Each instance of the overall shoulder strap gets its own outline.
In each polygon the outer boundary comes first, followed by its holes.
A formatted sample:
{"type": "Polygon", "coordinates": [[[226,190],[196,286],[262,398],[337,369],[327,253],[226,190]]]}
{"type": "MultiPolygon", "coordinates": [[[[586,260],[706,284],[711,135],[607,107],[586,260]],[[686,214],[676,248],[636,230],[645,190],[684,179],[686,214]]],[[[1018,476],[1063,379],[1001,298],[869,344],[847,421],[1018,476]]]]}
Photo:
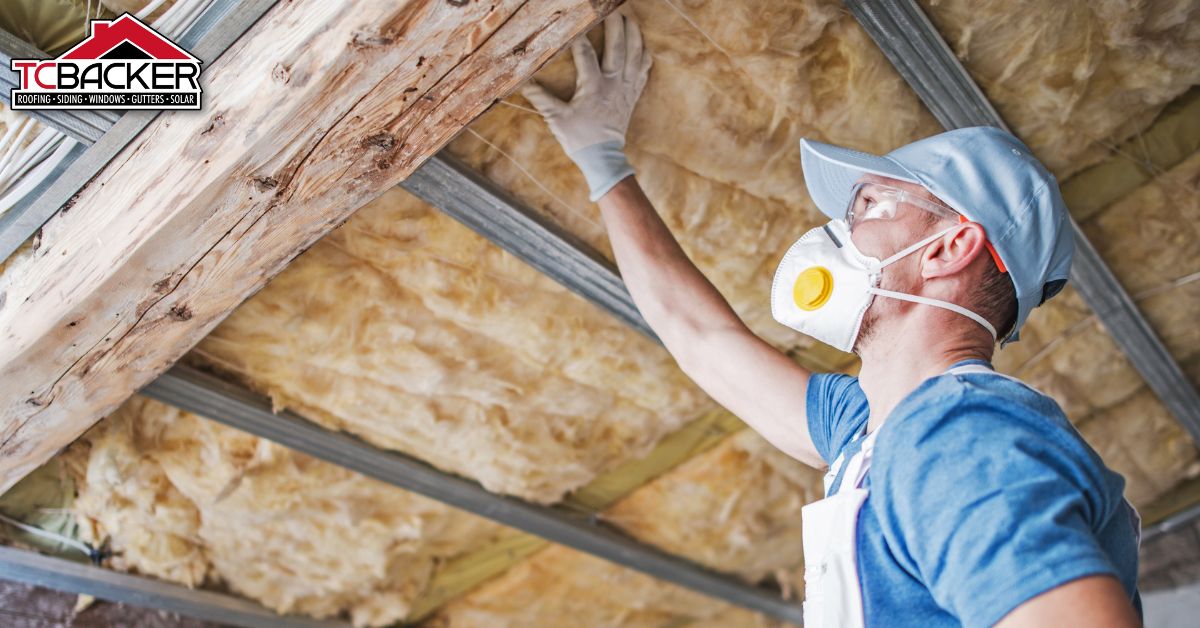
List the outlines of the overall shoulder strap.
{"type": "Polygon", "coordinates": [[[861,438],[866,429],[866,422],[860,427],[851,438],[847,445],[843,447],[823,477],[824,493],[828,498],[830,489],[838,474],[847,461],[846,450],[855,440],[861,438]]]}
{"type": "Polygon", "coordinates": [[[1009,377],[997,372],[993,369],[981,364],[967,364],[961,366],[955,367],[948,370],[945,374],[952,374],[956,375],[961,374],[970,374],[977,373],[1001,375],[999,376],[1009,377]]]}
{"type": "Polygon", "coordinates": [[[1027,383],[1015,377],[996,371],[991,367],[980,364],[969,364],[949,369],[946,374],[960,375],[961,374],[987,374],[1001,377],[1030,389],[1039,394],[1044,395],[1041,391],[1034,388],[1027,383]]]}
{"type": "Polygon", "coordinates": [[[879,426],[865,438],[861,451],[862,461],[855,478],[849,478],[854,483],[851,485],[857,488],[861,486],[870,468],[872,460],[874,447],[877,437],[883,426],[879,426]]]}

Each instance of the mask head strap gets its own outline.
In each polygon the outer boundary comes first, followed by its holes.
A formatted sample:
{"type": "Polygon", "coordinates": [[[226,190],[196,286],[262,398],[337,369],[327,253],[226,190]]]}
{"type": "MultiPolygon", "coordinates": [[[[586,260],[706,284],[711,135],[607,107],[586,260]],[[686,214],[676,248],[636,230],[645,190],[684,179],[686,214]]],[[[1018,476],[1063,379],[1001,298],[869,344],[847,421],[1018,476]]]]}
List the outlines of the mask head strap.
{"type": "MultiPolygon", "coordinates": [[[[997,332],[993,325],[980,315],[956,304],[945,301],[877,288],[869,288],[869,292],[876,295],[937,307],[955,312],[976,322],[985,328],[990,334],[994,343],[997,338],[997,332]]],[[[957,227],[956,225],[923,239],[880,262],[875,269],[876,272],[924,247],[957,227]]]]}
{"type": "Polygon", "coordinates": [[[877,295],[937,307],[957,313],[976,322],[985,328],[991,336],[994,343],[997,339],[997,332],[993,325],[980,315],[956,304],[945,301],[877,288],[869,288],[868,292],[877,295]]]}
{"type": "Polygon", "coordinates": [[[911,245],[880,262],[876,268],[878,270],[888,266],[922,248],[958,227],[954,226],[932,235],[911,245]]]}

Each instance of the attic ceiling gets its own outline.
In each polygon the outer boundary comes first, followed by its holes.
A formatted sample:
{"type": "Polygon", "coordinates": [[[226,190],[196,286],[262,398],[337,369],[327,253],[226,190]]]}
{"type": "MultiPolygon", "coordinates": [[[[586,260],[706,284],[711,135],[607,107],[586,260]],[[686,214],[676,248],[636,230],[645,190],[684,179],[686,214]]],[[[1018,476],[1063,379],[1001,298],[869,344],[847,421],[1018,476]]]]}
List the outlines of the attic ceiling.
{"type": "MultiPolygon", "coordinates": [[[[184,359],[270,396],[277,406],[480,482],[487,490],[548,504],[652,451],[665,436],[720,408],[681,373],[665,350],[406,192],[396,188],[364,207],[237,310],[184,359]]],[[[755,332],[813,369],[854,371],[855,361],[772,321],[767,304],[774,266],[795,237],[823,221],[804,191],[797,141],[805,136],[879,154],[942,129],[839,2],[806,0],[631,0],[623,10],[636,14],[656,63],[629,132],[628,151],[640,181],[682,246],[755,332]]],[[[324,617],[346,613],[358,625],[385,625],[408,617],[453,559],[478,553],[514,534],[507,528],[136,396],[52,462],[79,491],[72,507],[87,539],[111,538],[113,567],[201,587],[229,589],[277,610],[324,617]]],[[[921,4],[1005,120],[1068,188],[1097,169],[1129,163],[1147,175],[1076,219],[1194,382],[1200,382],[1200,244],[1200,152],[1161,165],[1152,127],[1167,105],[1194,106],[1200,75],[1200,1],[1033,2],[946,0],[921,4]]],[[[772,580],[789,596],[802,597],[799,508],[820,494],[820,473],[786,457],[749,430],[739,430],[626,496],[600,516],[642,541],[754,582],[772,580]]],[[[1126,496],[1143,508],[1200,473],[1196,447],[1125,359],[1095,315],[1071,288],[1032,315],[1020,341],[998,352],[995,365],[1053,396],[1109,465],[1127,477],[1126,496]]],[[[561,625],[768,624],[767,619],[565,548],[551,545],[434,612],[430,625],[561,625]]],[[[612,259],[598,211],[586,198],[586,185],[527,102],[515,95],[496,105],[462,132],[448,149],[545,216],[612,259]]],[[[560,55],[536,77],[565,96],[574,80],[569,55],[560,55]]]]}

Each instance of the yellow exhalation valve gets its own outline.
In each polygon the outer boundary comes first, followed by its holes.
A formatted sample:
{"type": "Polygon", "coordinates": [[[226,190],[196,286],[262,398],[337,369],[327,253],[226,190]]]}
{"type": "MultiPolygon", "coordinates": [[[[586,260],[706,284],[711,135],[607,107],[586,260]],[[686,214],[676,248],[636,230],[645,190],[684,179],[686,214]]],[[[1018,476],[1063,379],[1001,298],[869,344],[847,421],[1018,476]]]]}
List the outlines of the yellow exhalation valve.
{"type": "Polygon", "coordinates": [[[828,300],[832,292],[833,284],[833,277],[829,270],[821,266],[815,266],[806,269],[798,275],[793,288],[793,296],[795,304],[803,311],[813,311],[823,306],[828,300]]]}

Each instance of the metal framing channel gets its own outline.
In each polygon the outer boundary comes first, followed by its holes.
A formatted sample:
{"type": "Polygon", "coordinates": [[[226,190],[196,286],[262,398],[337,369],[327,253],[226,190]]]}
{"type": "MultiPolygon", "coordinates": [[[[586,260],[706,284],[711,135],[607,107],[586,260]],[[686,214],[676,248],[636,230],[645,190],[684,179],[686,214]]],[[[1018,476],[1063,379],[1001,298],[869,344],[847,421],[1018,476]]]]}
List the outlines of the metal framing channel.
{"type": "Polygon", "coordinates": [[[1200,504],[1196,504],[1179,512],[1158,523],[1144,529],[1141,541],[1143,545],[1159,537],[1176,529],[1190,524],[1200,518],[1200,504]]]}
{"type": "Polygon", "coordinates": [[[383,450],[350,435],[326,429],[291,412],[272,413],[269,400],[195,369],[177,365],[140,391],[144,395],[398,487],[409,490],[475,514],[720,599],[794,623],[802,623],[802,606],[782,599],[776,592],[753,586],[639,542],[594,518],[554,507],[531,504],[515,498],[493,494],[474,481],[447,474],[419,460],[397,452],[383,450]]]}
{"type": "MultiPolygon", "coordinates": [[[[39,118],[89,147],[78,147],[67,157],[62,171],[49,178],[23,201],[0,216],[0,262],[8,257],[55,214],[74,195],[101,170],[161,112],[145,110],[131,110],[114,119],[104,115],[90,117],[96,112],[76,111],[45,112],[39,118]],[[97,138],[93,136],[96,128],[103,133],[97,138]]],[[[217,0],[177,42],[207,64],[211,64],[263,15],[278,0],[217,0]]],[[[47,56],[8,32],[0,35],[0,55],[42,57],[47,56]]],[[[16,81],[6,61],[0,71],[0,95],[7,103],[10,89],[16,81]]]]}
{"type": "MultiPolygon", "coordinates": [[[[1008,128],[927,17],[913,0],[845,0],[846,5],[866,31],[943,126],[948,129],[987,125],[1008,128]]],[[[1200,396],[1124,289],[1076,223],[1072,220],[1076,246],[1070,280],[1151,388],[1189,433],[1196,444],[1200,446],[1200,396]]]]}
{"type": "MultiPolygon", "coordinates": [[[[121,115],[116,111],[110,110],[29,110],[23,112],[71,137],[88,144],[96,143],[121,115]]],[[[0,30],[0,93],[7,102],[12,89],[18,88],[18,75],[10,69],[12,60],[20,58],[48,58],[47,54],[25,41],[6,31],[0,30]]]]}
{"type": "Polygon", "coordinates": [[[279,615],[256,603],[226,594],[188,588],[180,585],[122,573],[100,567],[10,547],[0,546],[0,579],[9,580],[71,593],[89,595],[106,600],[159,609],[225,625],[233,625],[254,628],[291,627],[298,628],[318,628],[349,627],[347,622],[279,615]]]}
{"type": "Polygon", "coordinates": [[[460,222],[548,276],[657,342],[657,337],[642,317],[614,266],[586,243],[550,222],[444,150],[430,159],[399,185],[406,190],[460,222]]]}

